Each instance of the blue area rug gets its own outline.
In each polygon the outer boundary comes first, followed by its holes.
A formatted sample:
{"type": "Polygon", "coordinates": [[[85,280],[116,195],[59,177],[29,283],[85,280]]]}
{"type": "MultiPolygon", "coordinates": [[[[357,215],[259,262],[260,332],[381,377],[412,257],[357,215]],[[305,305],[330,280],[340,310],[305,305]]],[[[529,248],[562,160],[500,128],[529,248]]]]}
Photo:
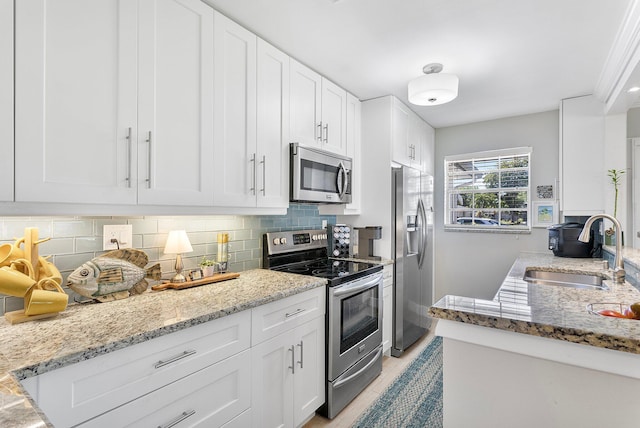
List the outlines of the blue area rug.
{"type": "Polygon", "coordinates": [[[363,414],[353,426],[360,428],[387,427],[404,427],[437,428],[442,427],[443,414],[442,409],[442,386],[443,382],[442,367],[442,338],[436,336],[419,355],[368,409],[363,414]]]}

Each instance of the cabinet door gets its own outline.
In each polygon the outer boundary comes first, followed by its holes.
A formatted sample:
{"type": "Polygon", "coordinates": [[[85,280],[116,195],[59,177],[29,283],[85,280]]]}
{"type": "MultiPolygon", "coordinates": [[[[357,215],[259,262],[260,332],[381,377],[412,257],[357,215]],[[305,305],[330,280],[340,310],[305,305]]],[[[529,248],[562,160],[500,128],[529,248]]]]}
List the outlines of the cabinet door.
{"type": "Polygon", "coordinates": [[[0,149],[3,155],[0,159],[0,201],[13,201],[14,173],[13,165],[14,155],[14,114],[13,75],[13,0],[0,0],[0,149]]]}
{"type": "Polygon", "coordinates": [[[137,2],[126,0],[97,0],[89,2],[81,0],[22,0],[15,3],[15,157],[16,176],[15,196],[17,201],[132,204],[136,202],[135,179],[135,152],[131,146],[132,137],[136,135],[137,109],[137,2]]]}
{"type": "Polygon", "coordinates": [[[143,204],[172,205],[213,205],[213,199],[213,59],[213,9],[198,0],[140,0],[139,89],[138,172],[138,203],[143,204]]]}
{"type": "Polygon", "coordinates": [[[294,426],[299,426],[315,412],[325,401],[325,388],[326,384],[325,373],[325,323],[324,316],[304,324],[295,330],[296,371],[293,377],[294,389],[293,398],[294,426]]]}
{"type": "Polygon", "coordinates": [[[412,113],[407,107],[394,98],[392,106],[392,160],[403,165],[411,165],[410,155],[412,151],[409,141],[409,136],[410,118],[412,113]]]}
{"type": "Polygon", "coordinates": [[[426,173],[433,176],[435,173],[434,156],[435,158],[435,132],[434,128],[427,123],[423,121],[423,133],[422,135],[423,141],[421,145],[421,162],[422,166],[421,169],[426,173]]]}
{"type": "Polygon", "coordinates": [[[290,332],[285,332],[252,348],[252,401],[253,427],[293,427],[293,413],[292,409],[293,397],[293,378],[296,367],[295,362],[295,343],[290,332]]]}
{"type": "Polygon", "coordinates": [[[216,12],[214,42],[215,48],[215,77],[214,142],[216,161],[212,167],[215,175],[215,205],[221,206],[251,207],[256,205],[257,187],[256,119],[256,36],[237,24],[216,12]]]}
{"type": "Polygon", "coordinates": [[[321,94],[322,80],[321,76],[293,59],[290,59],[290,136],[291,142],[297,142],[303,145],[320,147],[322,135],[321,122],[321,94]]]}
{"type": "Polygon", "coordinates": [[[425,144],[424,133],[424,122],[414,113],[410,111],[409,120],[408,144],[409,166],[420,169],[422,167],[421,160],[424,142],[425,144]]]}
{"type": "Polygon", "coordinates": [[[604,165],[605,130],[604,111],[604,104],[591,96],[586,96],[563,100],[561,106],[560,181],[560,208],[564,215],[587,216],[604,212],[604,184],[606,180],[606,173],[604,165]]]}
{"type": "Polygon", "coordinates": [[[322,148],[335,153],[345,155],[347,146],[346,141],[346,91],[333,83],[323,78],[322,83],[322,148]]]}
{"type": "Polygon", "coordinates": [[[258,175],[257,205],[261,207],[288,207],[289,195],[289,57],[263,40],[258,39],[257,52],[257,152],[258,175]]]}

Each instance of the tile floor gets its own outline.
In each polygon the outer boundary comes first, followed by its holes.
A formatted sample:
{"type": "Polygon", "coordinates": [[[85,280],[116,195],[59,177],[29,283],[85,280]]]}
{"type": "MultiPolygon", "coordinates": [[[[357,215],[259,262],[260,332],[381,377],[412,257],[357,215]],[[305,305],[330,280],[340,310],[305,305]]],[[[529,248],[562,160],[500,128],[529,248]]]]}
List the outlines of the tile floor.
{"type": "Polygon", "coordinates": [[[400,375],[407,365],[416,358],[419,353],[423,350],[434,337],[435,323],[434,323],[427,334],[420,339],[405,352],[400,358],[390,357],[384,357],[382,373],[341,412],[335,418],[331,420],[317,414],[308,422],[304,426],[304,428],[316,428],[320,427],[343,428],[351,427],[352,425],[359,417],[373,402],[377,397],[383,393],[396,377],[400,375]]]}

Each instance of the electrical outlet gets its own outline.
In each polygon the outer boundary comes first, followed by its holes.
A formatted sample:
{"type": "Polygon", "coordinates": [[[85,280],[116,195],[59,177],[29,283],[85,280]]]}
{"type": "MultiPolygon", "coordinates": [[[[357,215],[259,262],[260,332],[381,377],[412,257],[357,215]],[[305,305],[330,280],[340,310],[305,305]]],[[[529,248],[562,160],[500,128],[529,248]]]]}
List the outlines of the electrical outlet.
{"type": "Polygon", "coordinates": [[[322,228],[326,228],[327,226],[327,220],[322,220],[322,228]]]}
{"type": "Polygon", "coordinates": [[[132,225],[103,225],[103,250],[112,250],[120,248],[131,248],[132,244],[132,225]]]}

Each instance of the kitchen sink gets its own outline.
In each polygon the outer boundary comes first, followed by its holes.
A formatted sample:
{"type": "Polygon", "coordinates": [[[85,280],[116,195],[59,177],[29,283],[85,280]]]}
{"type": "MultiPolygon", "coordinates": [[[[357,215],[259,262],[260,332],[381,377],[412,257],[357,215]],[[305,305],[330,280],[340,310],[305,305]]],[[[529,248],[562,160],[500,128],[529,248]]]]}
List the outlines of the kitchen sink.
{"type": "Polygon", "coordinates": [[[563,271],[563,272],[534,269],[527,269],[522,280],[535,284],[549,285],[587,289],[608,290],[608,288],[603,282],[606,278],[604,275],[596,273],[571,272],[563,271]]]}

